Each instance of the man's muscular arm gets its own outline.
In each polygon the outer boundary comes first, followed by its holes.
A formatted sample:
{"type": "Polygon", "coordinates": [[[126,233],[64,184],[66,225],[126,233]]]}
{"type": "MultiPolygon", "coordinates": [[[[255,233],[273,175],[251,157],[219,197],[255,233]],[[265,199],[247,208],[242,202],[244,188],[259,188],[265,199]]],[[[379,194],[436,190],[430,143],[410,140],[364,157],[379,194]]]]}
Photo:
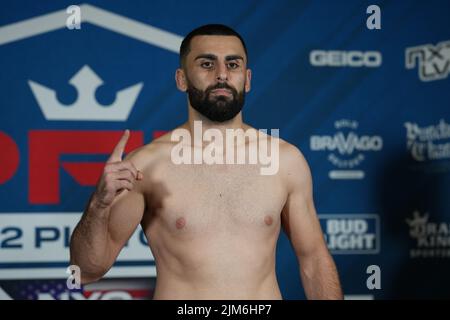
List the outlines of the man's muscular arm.
{"type": "Polygon", "coordinates": [[[343,299],[343,295],[336,267],[326,245],[313,202],[312,189],[312,180],[310,170],[306,161],[301,153],[296,147],[287,144],[283,146],[282,157],[282,165],[283,175],[286,181],[288,190],[288,198],[282,213],[282,223],[285,231],[292,244],[299,262],[300,274],[305,292],[308,299],[343,299]]]}
{"type": "Polygon", "coordinates": [[[81,283],[93,282],[101,278],[112,266],[120,251],[141,221],[145,206],[144,198],[139,188],[139,181],[143,178],[142,173],[138,171],[128,158],[122,161],[122,155],[129,136],[128,129],[122,137],[105,166],[103,173],[80,221],[72,234],[70,248],[71,264],[79,266],[81,271],[81,283]]]}

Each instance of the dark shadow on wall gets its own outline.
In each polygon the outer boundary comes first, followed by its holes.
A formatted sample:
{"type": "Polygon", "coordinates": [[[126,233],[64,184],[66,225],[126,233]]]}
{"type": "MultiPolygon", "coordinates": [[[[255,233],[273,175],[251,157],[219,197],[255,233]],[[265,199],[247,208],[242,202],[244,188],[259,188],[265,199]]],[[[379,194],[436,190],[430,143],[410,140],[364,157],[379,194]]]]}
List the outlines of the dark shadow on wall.
{"type": "Polygon", "coordinates": [[[436,223],[437,228],[442,223],[450,224],[449,198],[450,162],[418,162],[412,159],[408,153],[389,160],[379,174],[377,181],[378,199],[381,223],[382,257],[391,270],[386,270],[384,279],[382,274],[383,292],[381,296],[385,299],[434,299],[450,297],[450,255],[436,257],[423,257],[423,254],[429,255],[437,250],[450,251],[449,233],[441,234],[441,238],[446,238],[447,246],[432,245],[432,235],[426,233],[426,228],[434,228],[430,223],[436,223]],[[422,255],[418,257],[411,257],[411,250],[421,249],[422,255]],[[422,238],[429,246],[418,247],[418,237],[422,238]]]}

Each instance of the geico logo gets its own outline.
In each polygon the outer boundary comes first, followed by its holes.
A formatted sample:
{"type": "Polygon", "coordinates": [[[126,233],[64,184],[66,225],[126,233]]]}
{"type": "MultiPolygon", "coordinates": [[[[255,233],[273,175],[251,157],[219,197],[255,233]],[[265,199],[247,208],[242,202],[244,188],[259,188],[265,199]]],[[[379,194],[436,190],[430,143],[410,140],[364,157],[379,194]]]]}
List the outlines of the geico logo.
{"type": "Polygon", "coordinates": [[[352,132],[350,132],[346,138],[342,132],[338,132],[333,136],[323,135],[325,136],[311,136],[310,141],[310,146],[313,151],[317,151],[324,150],[333,151],[337,149],[341,154],[346,153],[351,153],[355,150],[362,151],[377,151],[381,150],[383,145],[383,139],[379,136],[359,136],[352,132]]]}
{"type": "Polygon", "coordinates": [[[368,224],[366,220],[360,219],[328,219],[326,223],[326,230],[328,234],[362,234],[366,233],[368,229],[368,224]]]}
{"type": "Polygon", "coordinates": [[[380,52],[374,51],[339,51],[335,50],[329,51],[317,50],[313,50],[310,54],[310,61],[311,65],[316,66],[320,66],[341,67],[345,66],[354,67],[377,67],[381,65],[382,61],[382,56],[380,52]]]}

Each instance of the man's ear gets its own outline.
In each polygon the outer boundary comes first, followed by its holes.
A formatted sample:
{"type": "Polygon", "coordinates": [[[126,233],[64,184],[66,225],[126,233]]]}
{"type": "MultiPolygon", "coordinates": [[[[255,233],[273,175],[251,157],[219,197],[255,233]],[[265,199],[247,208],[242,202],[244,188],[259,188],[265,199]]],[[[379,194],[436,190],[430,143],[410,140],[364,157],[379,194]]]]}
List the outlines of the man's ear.
{"type": "Polygon", "coordinates": [[[252,73],[250,69],[247,69],[246,71],[246,75],[245,92],[248,93],[250,91],[251,87],[251,79],[252,73]]]}
{"type": "Polygon", "coordinates": [[[184,70],[180,68],[179,67],[176,71],[175,78],[177,87],[180,91],[185,92],[186,92],[187,88],[188,88],[185,74],[184,70]]]}

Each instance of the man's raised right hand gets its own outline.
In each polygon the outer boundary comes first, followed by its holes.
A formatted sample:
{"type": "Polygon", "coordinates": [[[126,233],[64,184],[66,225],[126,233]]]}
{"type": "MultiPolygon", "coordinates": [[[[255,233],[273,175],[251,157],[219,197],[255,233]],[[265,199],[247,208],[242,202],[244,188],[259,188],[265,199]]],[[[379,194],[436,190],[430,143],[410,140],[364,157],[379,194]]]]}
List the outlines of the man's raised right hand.
{"type": "Polygon", "coordinates": [[[125,130],[125,131],[106,163],[101,177],[97,185],[92,201],[94,201],[96,206],[103,208],[108,208],[113,202],[116,197],[124,190],[131,191],[138,180],[142,180],[143,176],[142,172],[138,171],[134,165],[129,161],[122,161],[123,153],[130,134],[129,130],[125,130]]]}

